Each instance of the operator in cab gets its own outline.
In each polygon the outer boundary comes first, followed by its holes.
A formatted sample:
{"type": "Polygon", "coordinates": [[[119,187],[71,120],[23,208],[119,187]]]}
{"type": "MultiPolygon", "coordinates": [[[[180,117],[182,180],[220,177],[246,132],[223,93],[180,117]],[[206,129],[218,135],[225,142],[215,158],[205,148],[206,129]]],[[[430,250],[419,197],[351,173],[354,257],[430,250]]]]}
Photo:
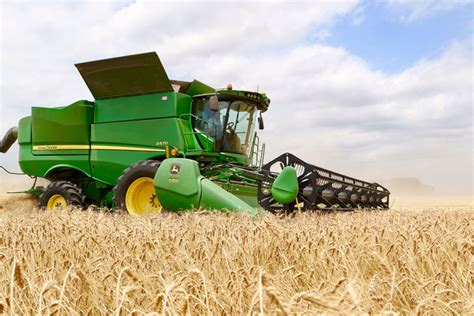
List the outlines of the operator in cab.
{"type": "Polygon", "coordinates": [[[211,137],[217,140],[221,138],[223,130],[223,124],[222,124],[220,111],[212,111],[208,100],[204,106],[202,114],[202,120],[208,124],[202,124],[202,129],[211,137]]]}

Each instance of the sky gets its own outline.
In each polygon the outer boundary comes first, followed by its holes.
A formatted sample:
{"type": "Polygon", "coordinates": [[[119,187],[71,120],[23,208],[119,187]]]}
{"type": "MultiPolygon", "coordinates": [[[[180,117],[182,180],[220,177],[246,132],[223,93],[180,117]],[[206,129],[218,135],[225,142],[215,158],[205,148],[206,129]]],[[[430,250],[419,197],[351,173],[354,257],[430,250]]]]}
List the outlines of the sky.
{"type": "MultiPolygon", "coordinates": [[[[218,88],[232,83],[235,89],[262,90],[272,99],[269,111],[264,113],[265,129],[260,135],[267,145],[266,161],[284,152],[291,152],[310,163],[366,180],[383,182],[393,178],[414,177],[434,187],[437,192],[473,194],[473,41],[474,5],[472,1],[453,0],[321,1],[276,1],[272,2],[224,1],[219,2],[177,1],[16,1],[2,0],[0,4],[1,53],[0,58],[0,135],[16,124],[21,117],[30,115],[31,106],[64,106],[80,99],[94,100],[75,68],[74,63],[151,51],[157,52],[170,78],[181,80],[197,79],[218,88]]],[[[16,146],[0,159],[0,164],[18,171],[16,146]]]]}

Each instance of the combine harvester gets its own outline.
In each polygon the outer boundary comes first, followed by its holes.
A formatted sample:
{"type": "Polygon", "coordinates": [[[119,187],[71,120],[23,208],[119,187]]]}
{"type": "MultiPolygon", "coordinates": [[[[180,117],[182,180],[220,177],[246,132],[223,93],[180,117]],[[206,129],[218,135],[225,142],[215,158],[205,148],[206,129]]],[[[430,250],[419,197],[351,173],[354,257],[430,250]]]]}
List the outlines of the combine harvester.
{"type": "Polygon", "coordinates": [[[366,182],[309,164],[288,152],[263,165],[265,144],[261,145],[254,127],[264,128],[262,114],[269,108],[270,100],[264,93],[235,90],[228,84],[227,89],[217,90],[196,80],[190,82],[169,80],[167,75],[156,53],[141,54],[75,64],[94,97],[94,102],[81,100],[67,106],[54,108],[33,107],[31,115],[20,120],[18,127],[11,128],[0,143],[0,151],[5,153],[17,139],[19,144],[19,165],[24,173],[35,178],[45,178],[52,182],[45,188],[34,186],[26,192],[39,196],[39,207],[51,209],[72,206],[84,207],[92,204],[105,207],[125,209],[130,214],[139,215],[159,212],[163,208],[169,211],[189,210],[199,208],[233,211],[248,211],[253,213],[262,208],[271,212],[292,212],[300,210],[319,210],[388,209],[390,192],[379,184],[366,182]]]}

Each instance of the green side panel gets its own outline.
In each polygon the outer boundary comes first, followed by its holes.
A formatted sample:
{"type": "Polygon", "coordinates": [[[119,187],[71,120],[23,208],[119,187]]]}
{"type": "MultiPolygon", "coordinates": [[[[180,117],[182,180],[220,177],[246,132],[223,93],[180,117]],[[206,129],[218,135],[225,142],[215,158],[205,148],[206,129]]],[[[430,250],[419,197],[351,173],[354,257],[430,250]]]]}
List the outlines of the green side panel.
{"type": "Polygon", "coordinates": [[[201,181],[201,188],[202,192],[201,197],[200,207],[215,210],[232,211],[230,212],[244,211],[248,212],[252,215],[255,215],[256,213],[253,207],[252,207],[236,196],[222,188],[208,179],[204,177],[201,181]]]}
{"type": "Polygon", "coordinates": [[[249,205],[254,208],[261,208],[261,207],[258,202],[257,197],[257,187],[253,186],[249,186],[237,184],[222,184],[221,187],[227,191],[231,193],[249,205]]]}
{"type": "Polygon", "coordinates": [[[185,147],[185,143],[183,137],[181,127],[188,123],[175,118],[165,118],[163,119],[156,119],[118,122],[99,124],[93,124],[91,131],[91,145],[110,145],[114,146],[141,147],[152,150],[163,151],[167,144],[176,148],[182,151],[185,147]]]}
{"type": "Polygon", "coordinates": [[[115,98],[111,99],[97,100],[95,104],[94,123],[100,123],[133,120],[160,118],[178,116],[191,112],[191,108],[192,100],[189,96],[173,92],[168,92],[164,93],[150,94],[115,98]]]}
{"type": "Polygon", "coordinates": [[[124,169],[137,162],[143,160],[160,160],[165,159],[165,153],[157,152],[144,152],[120,150],[91,150],[90,162],[91,166],[92,177],[96,180],[100,181],[112,186],[116,185],[117,180],[122,174],[124,169]]]}
{"type": "Polygon", "coordinates": [[[91,175],[91,172],[89,164],[89,155],[57,155],[57,150],[54,155],[32,155],[31,132],[32,120],[31,116],[22,118],[19,122],[19,133],[18,137],[19,149],[19,164],[22,171],[29,175],[41,177],[46,177],[53,170],[59,168],[71,168],[80,171],[89,176],[91,175]]]}
{"type": "Polygon", "coordinates": [[[181,150],[185,152],[202,150],[202,149],[198,142],[196,138],[197,137],[199,133],[194,132],[191,122],[189,120],[185,120],[179,119],[177,121],[180,127],[183,136],[184,142],[184,146],[181,150]]]}
{"type": "Polygon", "coordinates": [[[24,173],[29,175],[48,178],[48,174],[53,170],[58,169],[73,169],[78,170],[89,176],[91,175],[89,163],[89,155],[32,155],[32,148],[30,144],[20,144],[19,149],[19,164],[21,169],[24,173]]]}
{"type": "Polygon", "coordinates": [[[175,106],[174,115],[178,117],[185,116],[184,118],[188,119],[187,115],[185,114],[190,114],[192,111],[192,97],[189,96],[185,94],[178,93],[174,93],[175,99],[175,106]]]}
{"type": "Polygon", "coordinates": [[[193,96],[203,94],[211,93],[215,93],[216,91],[215,89],[197,80],[193,80],[190,85],[186,90],[185,93],[188,95],[193,96]]]}
{"type": "Polygon", "coordinates": [[[114,185],[117,178],[121,175],[123,170],[132,164],[140,160],[156,158],[162,160],[165,156],[165,149],[167,144],[176,148],[181,152],[187,147],[183,135],[182,126],[190,123],[186,121],[173,118],[167,118],[165,119],[157,119],[130,121],[96,124],[92,124],[91,135],[91,162],[93,177],[110,185],[114,185]]]}
{"type": "Polygon", "coordinates": [[[26,144],[31,144],[31,120],[32,122],[31,116],[30,116],[20,119],[18,126],[18,141],[19,145],[26,144]]]}
{"type": "Polygon", "coordinates": [[[299,187],[298,182],[296,171],[295,167],[287,166],[281,172],[275,180],[272,185],[272,190],[271,188],[272,195],[278,202],[283,203],[289,203],[295,200],[297,196],[299,187]]]}
{"type": "Polygon", "coordinates": [[[132,95],[169,91],[173,91],[171,84],[159,58],[155,52],[146,53],[119,57],[82,63],[75,65],[95,99],[111,98],[119,96],[132,95]]]}
{"type": "Polygon", "coordinates": [[[208,136],[204,133],[200,132],[196,132],[195,135],[196,137],[199,141],[205,151],[213,151],[215,146],[215,141],[213,138],[208,136]]]}
{"type": "Polygon", "coordinates": [[[200,183],[203,178],[200,173],[197,161],[181,158],[165,159],[160,166],[154,178],[155,191],[160,202],[164,208],[170,211],[188,210],[189,209],[198,208],[201,194],[201,185],[200,183]]]}
{"type": "Polygon", "coordinates": [[[33,153],[40,155],[69,155],[88,154],[90,150],[86,149],[73,150],[69,149],[61,150],[61,146],[68,145],[89,145],[90,135],[90,126],[93,116],[93,103],[86,101],[78,101],[68,106],[59,108],[54,108],[32,107],[32,136],[33,146],[40,146],[41,149],[34,149],[33,153]],[[47,150],[51,146],[51,150],[47,150]]]}

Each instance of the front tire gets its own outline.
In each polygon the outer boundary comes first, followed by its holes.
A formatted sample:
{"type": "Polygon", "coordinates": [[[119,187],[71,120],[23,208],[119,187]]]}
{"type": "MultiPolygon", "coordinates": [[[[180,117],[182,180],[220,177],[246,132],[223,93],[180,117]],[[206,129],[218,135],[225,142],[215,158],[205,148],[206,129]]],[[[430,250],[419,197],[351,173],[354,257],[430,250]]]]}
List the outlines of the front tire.
{"type": "Polygon", "coordinates": [[[118,178],[117,183],[113,190],[114,194],[114,203],[116,208],[126,210],[129,214],[138,216],[148,214],[157,214],[163,209],[156,195],[153,182],[154,177],[161,162],[152,160],[145,160],[138,162],[124,170],[123,174],[118,178]]]}
{"type": "Polygon", "coordinates": [[[68,181],[61,180],[52,182],[46,187],[40,196],[39,201],[39,207],[50,210],[61,209],[65,209],[70,206],[81,207],[84,205],[85,197],[82,193],[80,189],[74,184],[68,181]]]}

